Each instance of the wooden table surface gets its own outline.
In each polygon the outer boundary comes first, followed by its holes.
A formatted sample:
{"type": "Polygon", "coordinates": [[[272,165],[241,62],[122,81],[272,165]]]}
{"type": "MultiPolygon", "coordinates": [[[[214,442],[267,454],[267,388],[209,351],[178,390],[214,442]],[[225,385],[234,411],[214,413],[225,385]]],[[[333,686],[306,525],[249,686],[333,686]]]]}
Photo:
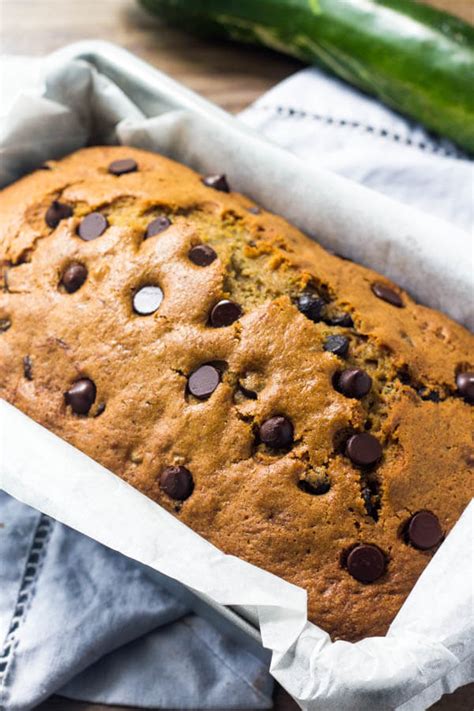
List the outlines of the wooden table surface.
{"type": "MultiPolygon", "coordinates": [[[[133,0],[0,0],[0,52],[42,55],[71,42],[86,39],[105,39],[123,46],[184,84],[233,113],[240,111],[272,86],[303,66],[300,62],[267,50],[245,47],[217,41],[205,42],[166,27],[140,9],[133,0]]],[[[474,708],[474,684],[444,698],[432,707],[433,711],[467,711],[474,708]]],[[[39,711],[119,711],[118,708],[69,701],[55,696],[40,706],[39,711]]],[[[422,0],[458,15],[474,23],[474,0],[422,0]]],[[[298,708],[281,689],[277,688],[275,694],[275,710],[288,711],[298,708]]]]}

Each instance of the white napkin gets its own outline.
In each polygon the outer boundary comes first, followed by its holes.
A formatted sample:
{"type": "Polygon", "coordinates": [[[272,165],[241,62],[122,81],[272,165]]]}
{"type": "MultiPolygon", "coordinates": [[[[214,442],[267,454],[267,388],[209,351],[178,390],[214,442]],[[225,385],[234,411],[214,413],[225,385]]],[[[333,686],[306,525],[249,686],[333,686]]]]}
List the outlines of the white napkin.
{"type": "Polygon", "coordinates": [[[268,138],[302,158],[306,163],[329,169],[403,202],[419,208],[428,213],[448,220],[467,231],[472,228],[474,212],[474,170],[472,162],[449,142],[429,135],[420,125],[412,123],[371,98],[314,68],[308,68],[287,79],[265,94],[239,116],[243,121],[261,132],[268,138]]]}

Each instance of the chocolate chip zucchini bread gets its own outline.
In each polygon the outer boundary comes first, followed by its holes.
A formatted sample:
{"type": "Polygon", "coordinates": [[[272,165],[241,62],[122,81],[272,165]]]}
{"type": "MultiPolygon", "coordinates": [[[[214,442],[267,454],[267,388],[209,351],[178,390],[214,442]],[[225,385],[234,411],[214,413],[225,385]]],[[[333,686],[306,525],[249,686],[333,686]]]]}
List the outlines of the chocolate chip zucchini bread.
{"type": "Polygon", "coordinates": [[[279,217],[262,210],[245,197],[231,192],[223,175],[203,177],[161,156],[125,147],[87,148],[28,176],[1,192],[0,395],[159,503],[222,550],[245,559],[307,589],[310,618],[336,638],[356,640],[364,636],[384,634],[413,585],[469,501],[474,454],[471,439],[474,392],[473,337],[443,315],[421,306],[382,276],[325,251],[279,217]]]}

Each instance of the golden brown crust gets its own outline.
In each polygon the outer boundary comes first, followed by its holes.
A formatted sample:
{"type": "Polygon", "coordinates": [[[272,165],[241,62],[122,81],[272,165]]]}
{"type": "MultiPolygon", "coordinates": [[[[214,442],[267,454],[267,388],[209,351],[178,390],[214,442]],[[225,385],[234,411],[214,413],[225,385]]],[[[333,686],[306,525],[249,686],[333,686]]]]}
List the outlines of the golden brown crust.
{"type": "Polygon", "coordinates": [[[456,372],[472,368],[472,335],[445,316],[417,304],[402,292],[403,309],[377,298],[370,289],[374,282],[390,283],[369,270],[329,254],[278,217],[264,211],[256,215],[249,212],[250,200],[206,187],[194,172],[163,157],[126,147],[87,148],[19,181],[1,193],[0,263],[3,267],[0,321],[11,326],[0,333],[0,395],[160,503],[217,546],[308,589],[310,617],[333,636],[354,640],[366,635],[383,634],[435,550],[421,551],[406,543],[401,531],[412,514],[423,509],[435,512],[445,533],[452,527],[470,498],[472,408],[456,393],[456,372]],[[358,542],[374,544],[383,551],[388,562],[385,574],[370,585],[357,582],[344,567],[344,555],[358,542]],[[377,468],[362,473],[344,453],[344,439],[352,432],[369,431],[382,443],[383,457],[377,468]],[[289,450],[274,452],[257,440],[258,427],[268,416],[283,415],[293,422],[295,442],[289,450]],[[194,491],[188,499],[178,504],[160,489],[159,478],[164,466],[185,465],[193,474],[194,491]],[[200,401],[186,392],[187,376],[201,364],[218,361],[223,380],[208,400],[200,401]],[[334,390],[333,375],[347,367],[361,367],[373,378],[370,393],[358,401],[334,390]],[[98,393],[87,417],[74,414],[63,398],[70,385],[83,376],[94,381],[98,393]],[[150,316],[138,316],[132,310],[132,294],[144,284],[159,284],[165,295],[160,308],[150,316]],[[223,297],[240,303],[244,315],[229,327],[209,327],[209,311],[223,297]],[[295,301],[304,289],[316,291],[327,300],[326,319],[315,323],[298,311],[295,301]],[[101,237],[86,242],[75,234],[81,218],[95,210],[106,216],[110,225],[101,237]],[[87,266],[86,282],[73,294],[58,286],[65,268],[74,261],[87,266]],[[54,198],[72,206],[74,215],[48,228],[43,216],[54,198]],[[195,265],[187,257],[191,245],[209,243],[219,257],[205,268],[195,265]],[[323,350],[324,339],[333,334],[345,335],[351,344],[346,360],[323,350]],[[118,158],[135,158],[140,170],[124,175],[109,175],[107,165],[118,158]],[[172,225],[149,240],[143,238],[147,223],[165,212],[172,225]],[[322,478],[331,487],[322,495],[312,495],[300,482],[322,478]],[[341,312],[350,312],[354,326],[333,326],[327,322],[341,312]],[[375,515],[360,494],[370,481],[375,515]]]}

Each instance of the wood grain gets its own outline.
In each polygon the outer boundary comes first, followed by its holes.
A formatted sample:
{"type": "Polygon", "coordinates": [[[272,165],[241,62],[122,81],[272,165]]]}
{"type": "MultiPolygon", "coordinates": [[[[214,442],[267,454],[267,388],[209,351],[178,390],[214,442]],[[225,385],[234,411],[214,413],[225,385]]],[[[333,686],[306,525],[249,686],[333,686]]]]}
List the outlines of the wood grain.
{"type": "MultiPolygon", "coordinates": [[[[8,53],[42,55],[69,43],[84,39],[104,39],[121,45],[189,87],[232,113],[240,111],[272,86],[304,66],[300,62],[268,50],[245,47],[217,41],[205,42],[168,28],[141,10],[133,0],[0,0],[0,51],[8,53]]],[[[37,707],[41,711],[124,711],[125,707],[115,707],[71,701],[57,695],[37,707]]],[[[432,711],[465,711],[474,707],[474,684],[450,694],[432,707],[432,711]]],[[[474,0],[422,0],[459,16],[474,24],[474,0]]],[[[281,688],[276,687],[274,707],[277,711],[295,711],[298,707],[281,688]]]]}

